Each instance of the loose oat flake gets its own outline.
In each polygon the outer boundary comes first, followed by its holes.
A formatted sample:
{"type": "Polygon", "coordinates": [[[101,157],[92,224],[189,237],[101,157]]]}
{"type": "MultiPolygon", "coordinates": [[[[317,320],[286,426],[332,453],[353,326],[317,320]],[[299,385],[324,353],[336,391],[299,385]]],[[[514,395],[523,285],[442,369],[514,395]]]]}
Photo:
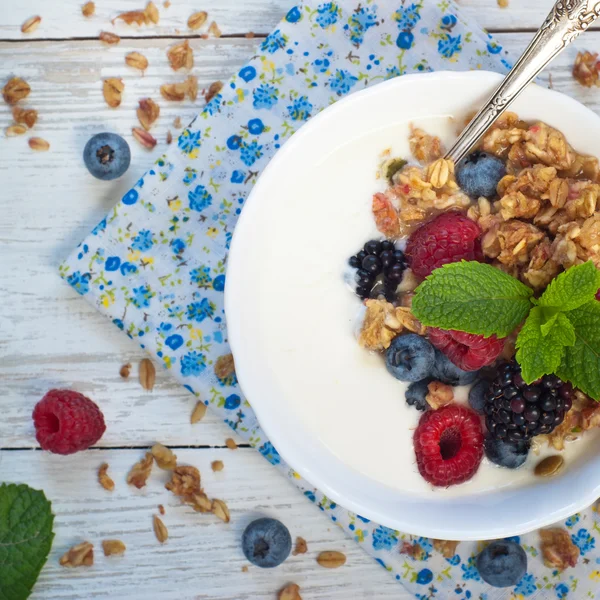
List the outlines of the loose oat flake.
{"type": "Polygon", "coordinates": [[[124,554],[126,550],[126,545],[120,540],[103,540],[102,543],[103,551],[105,556],[109,556],[120,555],[124,554]]]}
{"type": "Polygon", "coordinates": [[[182,68],[189,69],[193,68],[194,62],[193,51],[189,44],[188,39],[183,42],[175,45],[168,49],[167,56],[172,69],[176,71],[182,68]]]}
{"type": "Polygon", "coordinates": [[[82,7],[82,13],[84,17],[90,17],[94,15],[95,13],[95,6],[94,2],[86,2],[82,7]]]}
{"type": "Polygon", "coordinates": [[[155,535],[158,541],[162,544],[166,542],[169,536],[167,527],[166,527],[161,519],[157,515],[153,515],[153,527],[155,535]]]}
{"type": "Polygon", "coordinates": [[[26,133],[27,132],[27,128],[23,125],[12,125],[8,127],[7,127],[5,131],[6,137],[14,137],[22,135],[26,133]]]}
{"type": "Polygon", "coordinates": [[[23,109],[16,106],[12,109],[13,118],[16,122],[20,124],[25,124],[28,128],[32,128],[37,122],[38,114],[36,110],[30,109],[23,109]]]}
{"type": "MultiPolygon", "coordinates": [[[[145,358],[140,361],[139,368],[139,377],[140,383],[145,390],[152,392],[155,382],[156,371],[154,365],[150,359],[145,358]]],[[[133,128],[134,137],[144,145],[146,145],[146,143],[140,139],[143,136],[149,136],[153,141],[150,147],[154,147],[156,144],[156,140],[146,132],[138,128],[133,128]]]]}
{"type": "Polygon", "coordinates": [[[318,564],[323,567],[332,569],[334,568],[338,568],[344,565],[346,561],[346,557],[343,553],[336,551],[325,551],[320,553],[317,559],[318,564]]]}
{"type": "Polygon", "coordinates": [[[42,152],[48,151],[50,148],[50,144],[45,140],[41,138],[37,137],[33,137],[28,140],[28,144],[31,149],[35,151],[42,152]]]}
{"type": "Polygon", "coordinates": [[[219,27],[216,22],[213,21],[210,26],[208,32],[208,33],[212,35],[216,38],[220,38],[222,34],[222,33],[219,27]]]}
{"type": "Polygon", "coordinates": [[[6,84],[3,89],[3,97],[6,103],[13,105],[28,96],[31,90],[30,86],[22,79],[18,77],[12,77],[6,84]]]}
{"type": "Polygon", "coordinates": [[[278,600],[303,600],[299,592],[300,589],[298,585],[294,583],[290,583],[278,593],[278,600]]]}
{"type": "Polygon", "coordinates": [[[70,548],[60,559],[59,562],[60,566],[69,567],[92,566],[94,561],[93,545],[88,542],[84,542],[70,548]]]}
{"type": "Polygon", "coordinates": [[[144,488],[151,473],[154,460],[153,456],[151,452],[146,452],[145,457],[133,466],[127,477],[127,483],[133,485],[139,489],[144,488]]]}
{"type": "Polygon", "coordinates": [[[103,92],[104,98],[109,107],[116,108],[121,105],[122,97],[122,93],[125,87],[121,78],[109,78],[104,80],[103,85],[103,92]]]}
{"type": "Polygon", "coordinates": [[[121,39],[119,36],[111,32],[102,31],[99,35],[99,40],[109,45],[115,45],[119,43],[121,39]]]}
{"type": "Polygon", "coordinates": [[[144,71],[147,69],[149,63],[145,56],[138,52],[131,52],[125,56],[125,61],[128,66],[144,71]]]}
{"type": "Polygon", "coordinates": [[[202,420],[206,413],[207,408],[205,404],[200,400],[196,405],[191,415],[190,422],[194,424],[202,420]]]}
{"type": "Polygon", "coordinates": [[[155,24],[159,24],[159,13],[157,8],[155,4],[151,0],[144,11],[148,19],[148,20],[155,24]]]}
{"type": "Polygon", "coordinates": [[[109,466],[107,463],[102,463],[98,471],[98,480],[101,486],[108,491],[113,491],[115,487],[115,483],[112,479],[107,473],[109,466]]]}
{"type": "Polygon", "coordinates": [[[161,95],[168,101],[184,101],[188,88],[187,82],[182,82],[180,83],[165,84],[160,87],[161,95]]]}
{"type": "Polygon", "coordinates": [[[21,29],[22,32],[27,34],[32,33],[36,30],[41,22],[41,16],[33,16],[25,21],[22,26],[21,29]]]}
{"type": "Polygon", "coordinates": [[[177,467],[177,456],[170,449],[159,443],[157,443],[152,447],[151,452],[159,468],[166,470],[171,470],[177,467]]]}
{"type": "Polygon", "coordinates": [[[148,131],[160,115],[160,107],[150,98],[146,98],[139,101],[139,106],[136,112],[139,121],[143,128],[148,131]]]}
{"type": "Polygon", "coordinates": [[[197,30],[206,22],[208,17],[208,13],[204,11],[200,11],[202,12],[197,12],[191,15],[188,20],[188,27],[193,30],[197,30]]]}
{"type": "Polygon", "coordinates": [[[226,523],[230,523],[230,515],[229,510],[226,504],[221,500],[217,499],[213,499],[212,504],[212,510],[213,514],[226,523]]]}

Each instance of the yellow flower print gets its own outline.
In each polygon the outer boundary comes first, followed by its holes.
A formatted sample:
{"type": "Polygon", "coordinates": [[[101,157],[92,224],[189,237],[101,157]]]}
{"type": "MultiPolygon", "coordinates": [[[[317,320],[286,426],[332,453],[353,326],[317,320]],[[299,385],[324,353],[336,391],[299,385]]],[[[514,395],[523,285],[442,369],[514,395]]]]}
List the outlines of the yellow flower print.
{"type": "Polygon", "coordinates": [[[242,102],[244,99],[246,94],[245,93],[243,89],[239,88],[238,87],[236,91],[237,97],[239,102],[242,102]]]}
{"type": "Polygon", "coordinates": [[[141,256],[141,252],[137,250],[129,253],[127,257],[128,261],[133,262],[137,262],[141,256]]]}
{"type": "Polygon", "coordinates": [[[190,331],[190,339],[195,340],[202,340],[204,336],[202,330],[197,328],[192,328],[190,331]]]}
{"type": "Polygon", "coordinates": [[[212,227],[209,227],[206,233],[210,238],[214,238],[218,235],[218,231],[216,228],[212,227]]]}
{"type": "Polygon", "coordinates": [[[101,299],[101,303],[103,307],[108,308],[113,304],[114,304],[114,298],[108,295],[103,294],[100,298],[101,299]]]}
{"type": "Polygon", "coordinates": [[[164,364],[167,369],[169,369],[172,367],[173,363],[172,359],[168,356],[164,356],[163,359],[164,364]]]}
{"type": "Polygon", "coordinates": [[[168,201],[168,205],[170,209],[174,212],[180,211],[182,204],[181,200],[178,198],[168,201]]]}
{"type": "Polygon", "coordinates": [[[592,581],[596,581],[596,582],[600,581],[600,571],[596,570],[592,572],[591,572],[589,576],[589,577],[592,581]]]}
{"type": "Polygon", "coordinates": [[[145,266],[149,266],[155,263],[155,258],[152,256],[147,256],[145,257],[140,257],[140,263],[144,265],[145,266]]]}

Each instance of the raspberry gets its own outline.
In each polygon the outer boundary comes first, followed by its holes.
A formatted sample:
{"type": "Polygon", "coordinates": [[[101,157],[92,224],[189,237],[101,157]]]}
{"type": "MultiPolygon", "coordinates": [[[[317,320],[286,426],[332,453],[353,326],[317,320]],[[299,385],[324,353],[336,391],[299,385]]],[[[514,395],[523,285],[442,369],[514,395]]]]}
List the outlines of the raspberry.
{"type": "Polygon", "coordinates": [[[36,438],[42,449],[59,454],[71,454],[88,448],[99,440],[104,433],[106,428],[103,415],[97,405],[89,399],[81,394],[70,390],[54,390],[49,391],[36,405],[33,412],[33,418],[36,431],[36,438]]]}
{"type": "Polygon", "coordinates": [[[446,264],[462,260],[473,261],[483,261],[483,256],[479,239],[482,233],[479,226],[461,213],[454,211],[441,214],[415,231],[410,237],[407,245],[406,252],[409,266],[417,276],[423,278],[430,275],[432,271],[446,264]]]}
{"type": "Polygon", "coordinates": [[[480,335],[466,333],[453,330],[445,330],[434,328],[429,328],[428,333],[430,341],[433,345],[444,353],[456,366],[465,371],[475,371],[494,362],[503,350],[505,338],[498,339],[495,335],[486,338],[480,335]]]}
{"type": "Polygon", "coordinates": [[[418,426],[414,433],[413,442],[418,468],[422,477],[435,486],[447,486],[462,483],[470,479],[476,472],[481,462],[484,452],[484,439],[479,415],[467,408],[453,404],[434,411],[427,411],[421,418],[418,426]]]}

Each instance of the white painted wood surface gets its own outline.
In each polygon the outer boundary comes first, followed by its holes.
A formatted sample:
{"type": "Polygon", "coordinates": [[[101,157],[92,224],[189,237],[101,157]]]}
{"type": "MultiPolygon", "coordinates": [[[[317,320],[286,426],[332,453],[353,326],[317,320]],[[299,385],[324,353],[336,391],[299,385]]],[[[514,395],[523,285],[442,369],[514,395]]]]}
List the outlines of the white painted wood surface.
{"type": "MultiPolygon", "coordinates": [[[[33,91],[24,104],[40,111],[34,132],[51,143],[50,153],[31,153],[25,138],[0,139],[0,449],[0,481],[26,482],[45,491],[55,504],[57,537],[52,555],[35,590],[35,599],[136,598],[270,599],[289,580],[301,585],[305,599],[411,598],[391,578],[249,447],[234,452],[218,448],[232,432],[212,414],[193,427],[188,419],[196,400],[159,369],[155,391],[144,392],[137,381],[136,364],[145,354],[59,280],[55,271],[59,262],[79,242],[165,147],[166,134],[177,115],[188,121],[203,103],[168,103],[159,96],[160,84],[185,78],[169,68],[164,52],[177,36],[189,35],[185,23],[194,10],[207,10],[228,37],[215,40],[192,39],[196,63],[193,71],[204,88],[217,79],[226,80],[253,52],[260,40],[243,37],[249,31],[266,34],[293,3],[286,0],[205,0],[200,3],[174,0],[167,10],[159,3],[161,25],[139,29],[119,25],[114,30],[124,37],[119,45],[106,47],[95,39],[101,29],[113,30],[108,20],[119,12],[144,6],[144,0],[97,0],[97,14],[90,22],[79,14],[82,1],[0,0],[0,85],[14,74],[28,79],[33,91]],[[89,395],[102,406],[109,428],[96,450],[63,459],[27,449],[35,446],[30,415],[34,405],[48,388],[69,386],[89,395]],[[153,441],[194,448],[175,451],[185,461],[200,467],[208,493],[226,500],[233,512],[229,527],[208,516],[193,514],[162,488],[165,474],[155,471],[147,490],[139,492],[126,486],[123,476],[153,441]],[[309,555],[292,558],[276,571],[240,570],[244,563],[238,539],[245,523],[258,513],[276,516],[309,541],[309,555]],[[133,163],[127,174],[115,183],[98,182],[86,173],[80,155],[90,135],[107,129],[123,134],[132,143],[133,163]],[[149,95],[161,105],[161,117],[152,132],[160,142],[154,152],[147,152],[130,138],[138,100],[149,95]],[[96,544],[97,564],[89,570],[65,570],[56,561],[69,546],[86,538],[96,544]],[[111,76],[123,77],[126,85],[122,107],[112,111],[102,99],[101,79],[111,76]],[[348,566],[336,571],[324,571],[314,560],[317,550],[340,549],[349,556],[348,566]],[[160,502],[168,509],[164,520],[172,535],[167,545],[160,548],[151,531],[151,515],[160,502]],[[108,560],[100,554],[101,539],[122,538],[129,546],[126,557],[108,560]],[[96,484],[96,468],[104,459],[109,463],[118,489],[111,495],[96,484]],[[144,76],[124,65],[123,56],[133,49],[145,53],[151,64],[144,76]],[[20,34],[20,23],[36,13],[43,17],[42,25],[31,37],[20,34]],[[130,380],[122,380],[117,372],[125,361],[135,364],[130,380]],[[208,465],[215,457],[225,460],[225,472],[214,475],[208,465]]],[[[495,32],[513,57],[523,49],[553,0],[512,0],[509,9],[498,9],[495,0],[460,0],[464,9],[495,32]]],[[[600,111],[598,89],[586,90],[571,79],[570,70],[577,48],[569,49],[552,67],[554,87],[600,111]]],[[[576,47],[600,50],[600,32],[590,32],[576,47]]],[[[0,102],[0,129],[12,121],[8,107],[0,102]]]]}

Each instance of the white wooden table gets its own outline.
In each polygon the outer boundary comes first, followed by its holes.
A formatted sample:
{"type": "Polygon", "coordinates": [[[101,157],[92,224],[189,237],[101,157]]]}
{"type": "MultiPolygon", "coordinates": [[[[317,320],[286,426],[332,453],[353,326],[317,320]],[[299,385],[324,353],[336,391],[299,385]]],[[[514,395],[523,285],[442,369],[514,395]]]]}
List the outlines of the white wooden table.
{"type": "MultiPolygon", "coordinates": [[[[0,0],[0,87],[13,75],[27,79],[33,90],[25,104],[40,111],[35,134],[51,142],[51,152],[37,154],[28,149],[26,137],[0,140],[0,481],[23,482],[46,491],[54,506],[56,536],[52,553],[32,596],[36,599],[138,598],[167,599],[275,599],[277,590],[292,580],[300,585],[304,599],[411,598],[401,587],[248,446],[232,451],[223,446],[231,431],[211,414],[194,427],[188,421],[195,400],[161,370],[153,394],[142,390],[134,373],[128,381],[118,375],[122,363],[138,363],[144,352],[71,291],[57,276],[57,265],[103,216],[165,147],[166,133],[178,115],[185,123],[201,105],[160,102],[162,114],[153,132],[160,141],[153,154],[146,151],[130,138],[138,99],[149,96],[160,100],[158,87],[166,82],[184,79],[169,67],[164,51],[177,38],[188,36],[187,17],[198,10],[207,10],[223,31],[222,39],[191,38],[196,64],[193,71],[203,88],[234,73],[292,5],[292,0],[174,0],[168,9],[159,2],[160,25],[148,27],[111,26],[110,21],[117,13],[144,7],[146,0],[97,0],[97,15],[87,20],[81,14],[82,0],[0,0]],[[31,415],[34,404],[51,387],[72,387],[93,398],[102,408],[109,426],[96,449],[65,458],[36,451],[31,415]],[[211,495],[227,500],[233,519],[228,526],[211,517],[192,513],[164,488],[165,473],[155,470],[148,487],[139,492],[124,483],[128,470],[155,440],[173,447],[183,462],[198,466],[211,495]],[[308,541],[309,554],[290,558],[282,567],[271,571],[250,567],[247,573],[239,539],[245,525],[257,515],[274,515],[308,541]],[[80,153],[88,137],[101,130],[115,131],[129,139],[134,157],[126,176],[113,183],[95,181],[85,170],[80,153]],[[96,545],[96,561],[92,568],[68,569],[58,566],[58,558],[68,547],[86,539],[96,545]],[[110,110],[103,101],[101,79],[112,76],[123,77],[126,85],[122,107],[110,110]],[[314,561],[319,550],[340,550],[348,556],[348,564],[337,570],[324,570],[314,561]],[[150,520],[161,502],[167,510],[164,520],[171,534],[168,543],[160,547],[153,534],[150,520]],[[99,544],[105,538],[120,538],[129,546],[125,557],[105,559],[99,544]],[[144,76],[124,65],[123,56],[134,49],[146,55],[151,65],[144,76]],[[97,484],[96,469],[105,460],[116,483],[115,493],[106,492],[97,484]],[[22,35],[20,25],[33,14],[42,16],[42,24],[34,34],[22,35]],[[97,40],[100,30],[115,31],[123,38],[118,46],[105,46],[97,40]],[[216,474],[209,469],[211,460],[222,459],[226,469],[216,474]]],[[[523,48],[555,0],[512,0],[509,9],[499,9],[495,0],[460,0],[464,10],[489,29],[515,57],[523,48]]],[[[598,89],[582,89],[569,74],[577,49],[573,47],[552,66],[553,85],[597,110],[600,106],[598,89]]],[[[600,51],[600,32],[592,31],[576,47],[600,51]]],[[[3,129],[11,123],[10,108],[0,101],[0,125],[3,129]]]]}

